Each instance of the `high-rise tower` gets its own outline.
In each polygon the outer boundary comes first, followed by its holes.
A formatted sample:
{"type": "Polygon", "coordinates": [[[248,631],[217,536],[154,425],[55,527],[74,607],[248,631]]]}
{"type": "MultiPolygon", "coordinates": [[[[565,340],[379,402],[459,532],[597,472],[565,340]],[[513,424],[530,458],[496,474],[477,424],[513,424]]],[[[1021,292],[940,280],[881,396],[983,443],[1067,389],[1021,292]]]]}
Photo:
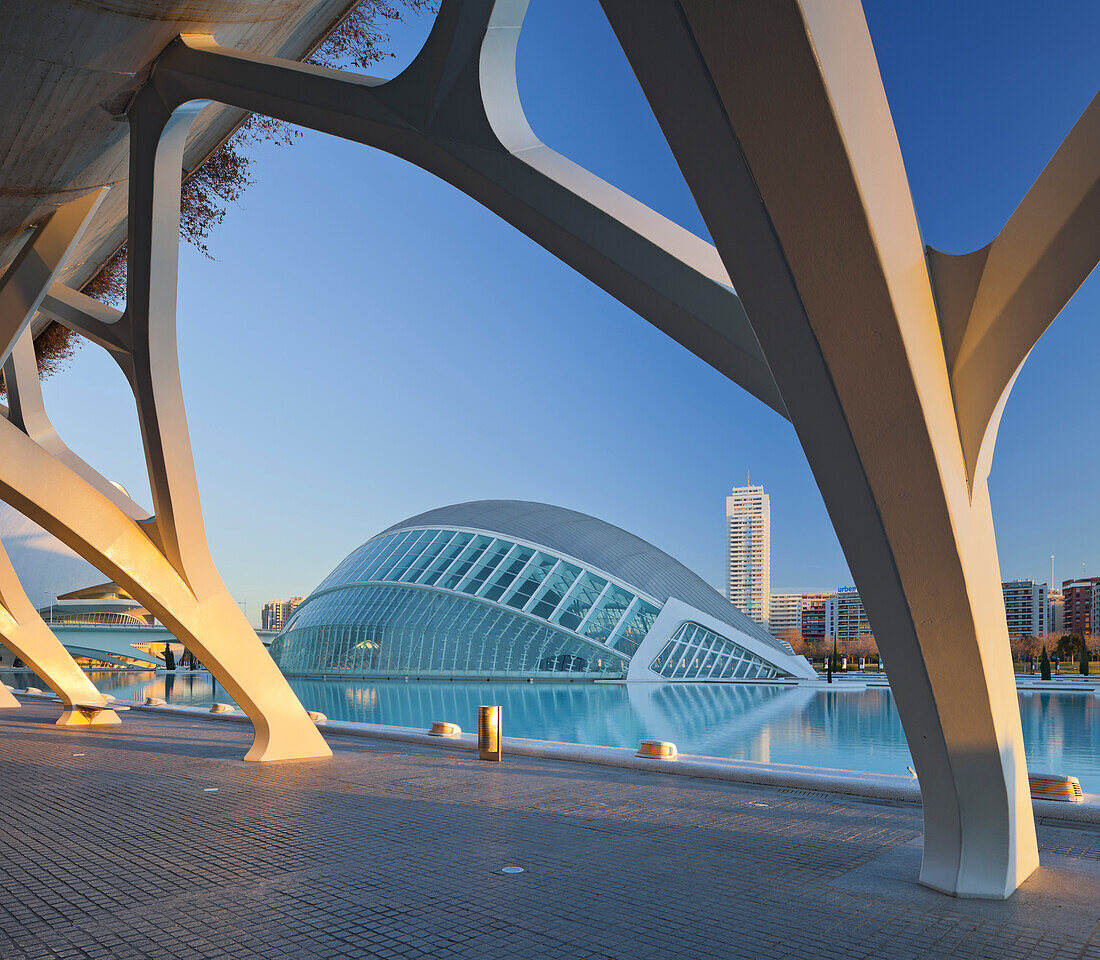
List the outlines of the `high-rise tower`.
{"type": "Polygon", "coordinates": [[[728,543],[728,599],[751,619],[761,623],[768,623],[770,608],[770,499],[761,485],[747,485],[733,488],[726,507],[728,543]]]}

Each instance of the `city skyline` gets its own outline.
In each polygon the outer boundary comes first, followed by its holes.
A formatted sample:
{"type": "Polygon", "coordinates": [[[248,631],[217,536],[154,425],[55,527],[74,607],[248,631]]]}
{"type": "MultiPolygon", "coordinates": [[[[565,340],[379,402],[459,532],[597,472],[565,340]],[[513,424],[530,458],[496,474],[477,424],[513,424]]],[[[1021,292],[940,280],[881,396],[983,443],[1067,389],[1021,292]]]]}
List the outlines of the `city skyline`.
{"type": "MultiPolygon", "coordinates": [[[[265,599],[308,593],[338,561],[378,528],[439,504],[500,496],[559,503],[635,531],[722,589],[724,553],[717,500],[748,468],[774,499],[772,592],[822,592],[852,581],[805,458],[786,422],[471,201],[400,161],[329,138],[307,133],[294,147],[257,150],[256,181],[211,237],[212,262],[185,245],[181,257],[180,350],[208,536],[225,582],[257,620],[265,599]],[[273,462],[267,438],[273,430],[288,439],[273,462]],[[492,384],[482,382],[485,356],[494,358],[492,384]],[[326,282],[337,275],[360,278],[359,285],[326,282]],[[276,540],[267,519],[281,516],[276,540]]],[[[866,9],[926,239],[944,250],[974,250],[995,233],[1092,95],[1085,38],[1095,35],[1097,13],[1084,3],[1045,7],[968,5],[945,31],[934,12],[869,1],[866,9]],[[919,85],[909,75],[917,61],[930,65],[919,85]]],[[[1092,421],[1100,412],[1090,373],[1100,342],[1100,286],[1095,275],[1079,291],[1025,363],[1006,408],[990,481],[1003,579],[1049,579],[1049,554],[1058,555],[1058,580],[1100,572],[1100,537],[1091,479],[1100,467],[1100,450],[1087,444],[1067,469],[1058,421],[1068,412],[1092,421]]],[[[698,213],[602,14],[592,5],[534,2],[519,50],[521,94],[535,129],[546,141],[705,237],[698,213]]],[[[44,384],[51,416],[75,449],[148,504],[140,437],[127,389],[109,357],[82,348],[66,371],[44,384]]],[[[396,55],[376,72],[393,75],[411,58],[426,32],[427,18],[393,28],[396,55]]]]}

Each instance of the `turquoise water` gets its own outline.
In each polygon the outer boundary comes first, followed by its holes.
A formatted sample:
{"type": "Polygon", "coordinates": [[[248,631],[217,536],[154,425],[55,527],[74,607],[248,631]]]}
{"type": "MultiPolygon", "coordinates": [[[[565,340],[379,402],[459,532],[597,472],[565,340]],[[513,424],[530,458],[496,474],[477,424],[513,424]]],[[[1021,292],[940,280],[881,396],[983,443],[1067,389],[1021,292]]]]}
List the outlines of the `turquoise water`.
{"type": "MultiPolygon", "coordinates": [[[[672,740],[683,753],[904,775],[911,761],[890,691],[886,687],[847,692],[759,685],[553,683],[409,681],[289,680],[305,706],[336,719],[426,728],[434,720],[452,720],[468,731],[476,730],[476,706],[485,703],[502,704],[505,735],[611,746],[635,746],[641,738],[672,740]]],[[[1100,793],[1100,696],[1023,691],[1019,694],[1027,758],[1031,771],[1076,775],[1086,792],[1100,793]]],[[[102,691],[126,700],[156,695],[176,704],[205,705],[231,698],[205,674],[186,676],[98,673],[92,677],[102,691]]],[[[34,682],[29,675],[3,678],[20,688],[34,682]]]]}

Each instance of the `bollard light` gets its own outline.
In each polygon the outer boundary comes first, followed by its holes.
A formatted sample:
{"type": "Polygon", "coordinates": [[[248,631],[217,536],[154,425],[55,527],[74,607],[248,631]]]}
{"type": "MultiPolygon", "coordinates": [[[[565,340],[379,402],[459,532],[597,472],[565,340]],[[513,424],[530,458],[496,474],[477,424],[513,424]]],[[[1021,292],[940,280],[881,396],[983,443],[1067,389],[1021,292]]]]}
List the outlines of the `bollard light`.
{"type": "Polygon", "coordinates": [[[478,737],[479,759],[489,761],[501,761],[502,722],[502,707],[495,705],[481,705],[478,709],[478,737]]]}
{"type": "Polygon", "coordinates": [[[209,710],[210,713],[232,713],[236,711],[233,705],[222,703],[214,703],[209,710]]]}
{"type": "Polygon", "coordinates": [[[675,744],[670,742],[651,740],[640,740],[638,750],[635,755],[637,757],[651,759],[675,760],[677,756],[677,749],[675,744]]]}
{"type": "Polygon", "coordinates": [[[147,696],[145,699],[145,706],[157,706],[166,705],[166,701],[164,699],[151,696],[147,696]]]}
{"type": "Polygon", "coordinates": [[[1069,802],[1083,802],[1084,798],[1078,778],[1071,776],[1047,774],[1031,774],[1029,778],[1029,785],[1032,798],[1069,802]]]}
{"type": "Polygon", "coordinates": [[[317,723],[324,723],[328,719],[326,715],[318,711],[311,710],[306,712],[309,719],[317,723]]]}
{"type": "Polygon", "coordinates": [[[443,721],[433,721],[428,732],[429,735],[442,737],[455,738],[461,735],[461,729],[457,724],[443,721]]]}

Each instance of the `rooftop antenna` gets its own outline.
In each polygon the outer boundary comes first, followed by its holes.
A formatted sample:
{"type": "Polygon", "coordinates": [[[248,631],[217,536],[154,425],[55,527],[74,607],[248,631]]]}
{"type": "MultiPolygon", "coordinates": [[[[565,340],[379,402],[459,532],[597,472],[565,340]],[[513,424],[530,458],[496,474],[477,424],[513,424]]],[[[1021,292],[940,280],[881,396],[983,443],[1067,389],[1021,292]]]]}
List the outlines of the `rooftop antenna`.
{"type": "Polygon", "coordinates": [[[1051,574],[1050,589],[1052,590],[1056,589],[1055,584],[1055,555],[1051,553],[1051,574]]]}

